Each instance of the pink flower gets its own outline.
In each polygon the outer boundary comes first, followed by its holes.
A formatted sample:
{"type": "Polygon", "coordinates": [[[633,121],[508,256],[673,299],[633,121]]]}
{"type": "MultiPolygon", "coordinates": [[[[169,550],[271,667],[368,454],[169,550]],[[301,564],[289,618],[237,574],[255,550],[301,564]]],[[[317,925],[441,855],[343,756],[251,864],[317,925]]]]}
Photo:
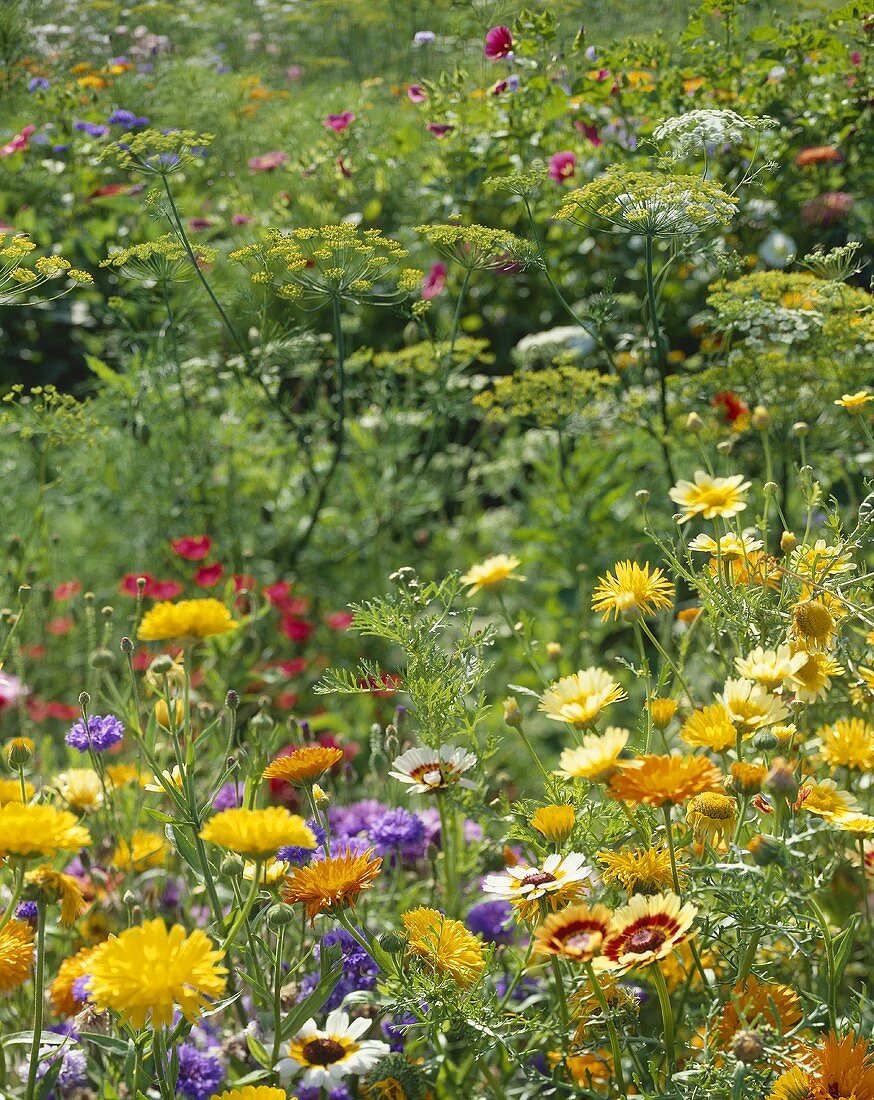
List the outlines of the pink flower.
{"type": "Polygon", "coordinates": [[[305,619],[297,617],[293,615],[289,615],[282,618],[280,625],[281,632],[288,638],[293,641],[300,642],[304,641],[308,638],[315,628],[313,623],[305,619]]]}
{"type": "Polygon", "coordinates": [[[257,586],[257,582],[254,576],[247,574],[233,574],[234,593],[239,593],[243,591],[253,592],[257,586]]]}
{"type": "Polygon", "coordinates": [[[598,147],[603,143],[598,133],[597,125],[591,124],[587,124],[579,120],[574,122],[575,128],[585,136],[593,146],[598,147]]]}
{"type": "Polygon", "coordinates": [[[241,214],[234,214],[232,217],[232,225],[239,226],[249,224],[254,220],[252,216],[241,214]]]}
{"type": "Polygon", "coordinates": [[[170,542],[174,552],[183,559],[191,561],[203,561],[208,555],[212,546],[212,540],[208,535],[183,537],[170,542]]]}
{"type": "Polygon", "coordinates": [[[272,606],[281,608],[284,603],[288,600],[291,590],[291,586],[289,582],[285,581],[279,581],[264,587],[263,591],[272,606]]]}
{"type": "Polygon", "coordinates": [[[299,65],[291,65],[286,70],[286,78],[290,81],[296,81],[300,79],[303,73],[303,68],[299,65]]]}
{"type": "Polygon", "coordinates": [[[445,136],[455,128],[451,124],[428,123],[426,129],[438,138],[441,138],[445,136]]]}
{"type": "Polygon", "coordinates": [[[550,158],[549,167],[549,177],[556,182],[563,183],[569,180],[574,176],[576,167],[576,157],[574,153],[570,151],[561,151],[556,153],[550,158]]]}
{"type": "Polygon", "coordinates": [[[271,171],[286,163],[289,159],[287,154],[282,151],[272,151],[267,153],[254,156],[248,160],[248,167],[254,171],[271,171]]]}
{"type": "Polygon", "coordinates": [[[419,84],[410,84],[407,89],[407,93],[410,100],[414,103],[419,103],[423,102],[428,98],[425,88],[419,84]]]}
{"type": "Polygon", "coordinates": [[[323,121],[323,125],[338,133],[342,133],[356,118],[355,114],[349,111],[338,114],[330,114],[323,121]]]}
{"type": "Polygon", "coordinates": [[[157,600],[172,600],[182,592],[182,585],[172,580],[156,580],[149,580],[145,594],[157,600]]]}
{"type": "Polygon", "coordinates": [[[214,223],[211,219],[200,216],[189,218],[188,225],[192,231],[204,230],[212,227],[214,223]]]}
{"type": "Polygon", "coordinates": [[[74,624],[72,619],[68,617],[57,617],[49,621],[46,625],[46,629],[49,634],[56,636],[63,636],[69,633],[72,629],[74,624]]]}
{"type": "Polygon", "coordinates": [[[0,670],[0,711],[14,705],[29,694],[29,690],[18,677],[0,670]]]}
{"type": "Polygon", "coordinates": [[[441,262],[435,262],[422,282],[421,297],[425,300],[430,300],[441,294],[445,287],[447,272],[447,266],[441,262]]]}
{"type": "Polygon", "coordinates": [[[53,596],[56,601],[64,601],[75,595],[81,590],[81,586],[80,582],[74,580],[60,583],[54,590],[53,596]]]}
{"type": "Polygon", "coordinates": [[[32,125],[27,125],[12,140],[0,149],[0,156],[7,156],[25,150],[29,147],[29,139],[36,130],[36,126],[32,125]]]}
{"type": "Polygon", "coordinates": [[[208,564],[199,566],[194,575],[193,580],[196,585],[200,587],[212,587],[216,585],[222,577],[224,572],[223,567],[220,563],[208,564]]]}
{"type": "Polygon", "coordinates": [[[345,630],[350,626],[353,620],[353,616],[350,612],[342,611],[327,614],[325,620],[326,624],[330,629],[338,631],[345,630]]]}
{"type": "Polygon", "coordinates": [[[491,28],[485,36],[484,53],[487,59],[494,61],[504,58],[511,54],[513,49],[513,41],[510,29],[502,25],[491,28]]]}

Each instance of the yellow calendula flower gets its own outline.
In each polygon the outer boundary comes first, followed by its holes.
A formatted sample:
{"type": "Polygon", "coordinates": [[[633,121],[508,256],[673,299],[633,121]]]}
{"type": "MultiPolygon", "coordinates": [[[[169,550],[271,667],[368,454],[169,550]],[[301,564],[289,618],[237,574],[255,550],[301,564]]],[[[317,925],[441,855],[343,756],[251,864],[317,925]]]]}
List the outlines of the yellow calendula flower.
{"type": "Polygon", "coordinates": [[[727,844],[729,835],[734,828],[737,818],[737,803],[735,799],[727,795],[715,792],[709,792],[694,796],[687,805],[686,822],[692,827],[694,839],[697,843],[727,844]]]}
{"type": "Polygon", "coordinates": [[[533,943],[534,953],[561,956],[575,962],[587,962],[595,958],[600,952],[601,946],[610,929],[611,913],[605,906],[597,904],[591,907],[587,905],[573,905],[550,915],[535,929],[533,943]]]}
{"type": "Polygon", "coordinates": [[[610,781],[608,792],[618,800],[634,803],[646,803],[655,807],[681,803],[694,795],[706,792],[721,791],[723,787],[723,777],[713,763],[705,756],[646,755],[633,760],[620,762],[619,769],[610,781]]]}
{"type": "Polygon", "coordinates": [[[799,994],[787,986],[776,982],[763,982],[754,976],[750,976],[735,985],[724,1008],[717,1034],[718,1043],[724,1049],[730,1049],[734,1034],[741,1029],[770,1028],[781,1035],[793,1030],[803,1018],[799,994]]]}
{"type": "Polygon", "coordinates": [[[59,795],[71,808],[83,813],[95,812],[103,805],[104,799],[103,785],[97,772],[90,768],[73,768],[59,774],[53,784],[59,795]]]}
{"type": "Polygon", "coordinates": [[[162,835],[142,828],[134,831],[129,841],[125,838],[120,838],[111,859],[111,866],[119,870],[131,870],[139,872],[151,868],[162,866],[165,862],[170,850],[166,841],[162,835]]]}
{"type": "MultiPolygon", "coordinates": [[[[290,864],[283,861],[273,860],[260,865],[259,880],[260,884],[266,886],[273,886],[283,881],[289,870],[290,864]]],[[[253,861],[247,861],[244,865],[242,874],[244,879],[250,882],[254,880],[257,863],[253,861]]]]}
{"type": "Polygon", "coordinates": [[[309,865],[298,867],[287,877],[283,891],[284,900],[289,904],[303,904],[311,924],[320,912],[333,912],[354,906],[360,893],[371,888],[380,872],[382,858],[374,855],[374,849],[368,849],[361,854],[348,849],[343,854],[314,862],[309,865]]]}
{"type": "Polygon", "coordinates": [[[559,762],[560,767],[556,774],[568,779],[585,778],[594,783],[606,782],[614,772],[630,737],[630,730],[620,727],[607,727],[603,735],[588,734],[583,737],[581,746],[562,750],[559,762]]]}
{"type": "Polygon", "coordinates": [[[547,839],[556,843],[560,843],[568,837],[573,829],[575,817],[573,806],[555,804],[541,807],[536,810],[530,821],[530,825],[547,839]]]}
{"type": "Polygon", "coordinates": [[[289,1100],[286,1091],[280,1088],[268,1086],[258,1086],[248,1085],[239,1088],[235,1088],[213,1096],[210,1100],[289,1100]]]}
{"type": "Polygon", "coordinates": [[[511,555],[499,554],[488,557],[482,562],[475,565],[460,578],[461,583],[468,587],[468,594],[472,595],[483,589],[501,589],[509,580],[524,581],[526,578],[515,573],[521,564],[520,559],[511,555]]]}
{"type": "Polygon", "coordinates": [[[720,752],[736,744],[737,733],[727,709],[720,702],[694,711],[688,717],[681,728],[680,736],[689,746],[707,748],[715,752],[720,752]]]}
{"type": "MultiPolygon", "coordinates": [[[[629,895],[657,893],[671,886],[673,882],[670,854],[666,846],[657,846],[616,852],[605,850],[598,852],[597,857],[603,869],[601,875],[603,882],[609,885],[620,885],[629,895]]],[[[686,881],[685,865],[678,861],[677,870],[681,886],[686,881]]]]}
{"type": "Polygon", "coordinates": [[[81,886],[75,877],[56,870],[49,866],[42,866],[26,872],[25,879],[28,896],[38,896],[44,901],[61,904],[61,923],[67,925],[72,925],[85,909],[85,903],[81,886]]]}
{"type": "Polygon", "coordinates": [[[652,724],[657,729],[662,730],[667,728],[677,711],[678,705],[675,700],[668,698],[654,698],[649,701],[648,706],[652,724]]]}
{"type": "Polygon", "coordinates": [[[841,766],[867,772],[874,769],[874,726],[859,717],[835,720],[830,726],[824,726],[816,731],[822,743],[818,757],[833,769],[841,766]]]}
{"type": "MultiPolygon", "coordinates": [[[[11,802],[22,802],[22,790],[20,781],[17,779],[0,779],[0,807],[11,802]]],[[[35,788],[29,782],[25,784],[25,794],[28,801],[32,798],[35,792],[35,788]]]]}
{"type": "Polygon", "coordinates": [[[12,917],[0,931],[0,994],[6,994],[24,983],[28,977],[34,960],[34,932],[27,922],[12,917]]]}
{"type": "Polygon", "coordinates": [[[168,928],[160,918],[129,929],[99,945],[92,953],[88,966],[90,999],[98,1011],[113,1010],[126,1023],[138,1029],[149,1023],[154,1030],[172,1025],[174,1012],[178,1009],[188,1022],[196,1022],[209,1002],[222,997],[225,991],[227,969],[221,964],[222,956],[202,930],[196,929],[188,935],[180,924],[168,928]]]}
{"type": "MultiPolygon", "coordinates": [[[[164,699],[158,699],[154,707],[154,713],[157,723],[163,728],[169,730],[171,727],[169,707],[164,699]]],[[[184,714],[184,702],[182,698],[176,698],[173,702],[173,725],[177,728],[183,726],[184,714]]]]}
{"type": "Polygon", "coordinates": [[[794,1066],[775,1080],[766,1100],[810,1100],[811,1095],[812,1075],[806,1070],[799,1066],[794,1066]]]}
{"type": "Polygon", "coordinates": [[[75,851],[90,844],[91,838],[89,831],[81,825],[73,814],[48,805],[10,803],[0,808],[0,856],[29,856],[34,855],[53,856],[60,851],[75,851]]]}
{"type": "Polygon", "coordinates": [[[554,683],[543,693],[539,709],[551,719],[584,728],[592,724],[606,706],[625,698],[626,694],[617,682],[604,670],[594,666],[565,677],[554,683]]]}
{"type": "Polygon", "coordinates": [[[278,757],[267,766],[263,773],[263,778],[284,780],[290,783],[308,783],[320,777],[332,767],[342,761],[344,753],[341,748],[318,745],[307,745],[298,748],[288,755],[278,757]]]}
{"type": "Polygon", "coordinates": [[[675,590],[673,584],[665,578],[661,569],[655,568],[650,572],[649,562],[642,567],[630,561],[626,561],[616,564],[613,573],[609,572],[599,580],[592,599],[592,610],[602,613],[602,621],[607,621],[610,617],[630,619],[651,616],[659,610],[669,608],[673,605],[675,590]]]}
{"type": "Polygon", "coordinates": [[[432,966],[440,974],[446,974],[462,987],[470,986],[478,980],[484,969],[483,944],[459,921],[447,917],[439,911],[425,907],[419,907],[404,914],[403,920],[409,951],[432,966]]]}
{"type": "Polygon", "coordinates": [[[174,638],[181,639],[199,639],[226,634],[236,629],[240,624],[233,620],[227,607],[216,598],[182,600],[177,602],[165,601],[157,603],[144,615],[138,631],[138,638],[143,641],[160,641],[174,638]]]}
{"type": "Polygon", "coordinates": [[[274,856],[279,847],[290,846],[314,849],[317,842],[314,834],[301,816],[290,813],[286,808],[274,806],[262,809],[231,808],[218,813],[207,821],[200,833],[201,838],[239,854],[261,859],[274,856]]]}
{"type": "Polygon", "coordinates": [[[742,474],[724,478],[715,477],[699,469],[694,475],[694,481],[681,480],[669,492],[670,498],[682,508],[680,523],[686,522],[694,516],[699,516],[704,519],[731,518],[747,508],[745,493],[750,487],[750,482],[744,480],[742,474]]]}
{"type": "Polygon", "coordinates": [[[834,401],[835,405],[841,407],[853,415],[857,414],[863,410],[866,405],[874,400],[874,395],[865,390],[861,390],[851,394],[843,394],[841,398],[834,401]]]}
{"type": "Polygon", "coordinates": [[[758,793],[769,770],[764,764],[736,761],[731,764],[731,789],[742,795],[748,796],[758,793]]]}
{"type": "Polygon", "coordinates": [[[751,736],[758,729],[784,721],[789,715],[788,707],[782,699],[769,693],[752,680],[744,678],[727,679],[722,693],[717,697],[717,701],[724,706],[733,724],[743,737],[751,736]]]}

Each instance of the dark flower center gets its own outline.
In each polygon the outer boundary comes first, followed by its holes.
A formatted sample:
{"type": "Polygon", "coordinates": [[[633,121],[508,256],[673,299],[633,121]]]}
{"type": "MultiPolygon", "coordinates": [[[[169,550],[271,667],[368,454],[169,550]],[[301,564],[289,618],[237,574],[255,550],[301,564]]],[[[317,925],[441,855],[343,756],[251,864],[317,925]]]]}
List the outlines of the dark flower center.
{"type": "Polygon", "coordinates": [[[641,928],[634,932],[627,941],[627,950],[631,953],[643,954],[655,951],[664,943],[667,938],[666,934],[661,930],[656,928],[641,928]]]}
{"type": "Polygon", "coordinates": [[[317,1038],[307,1042],[303,1048],[303,1053],[308,1063],[321,1066],[329,1065],[342,1059],[346,1052],[345,1047],[338,1041],[328,1038],[317,1038]]]}
{"type": "Polygon", "coordinates": [[[521,882],[521,886],[541,886],[556,881],[555,876],[547,872],[537,872],[525,877],[521,882]]]}

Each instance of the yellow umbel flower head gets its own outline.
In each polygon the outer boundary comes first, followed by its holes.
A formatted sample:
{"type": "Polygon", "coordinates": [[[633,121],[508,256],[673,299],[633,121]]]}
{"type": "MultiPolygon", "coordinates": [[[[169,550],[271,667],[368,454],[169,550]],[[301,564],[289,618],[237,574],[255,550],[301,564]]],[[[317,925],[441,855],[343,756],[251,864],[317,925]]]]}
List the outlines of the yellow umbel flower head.
{"type": "Polygon", "coordinates": [[[0,932],[0,994],[5,994],[21,985],[27,980],[34,959],[34,935],[30,925],[23,921],[11,918],[0,932]]]}
{"type": "Polygon", "coordinates": [[[168,929],[163,920],[156,919],[129,929],[99,945],[89,959],[89,997],[98,1011],[112,1010],[120,1015],[122,1021],[138,1029],[144,1027],[147,1021],[153,1029],[171,1026],[176,1008],[190,1023],[198,1020],[209,1000],[219,998],[225,993],[227,969],[221,965],[223,953],[215,949],[204,931],[196,929],[188,935],[180,924],[168,929]]]}
{"type": "Polygon", "coordinates": [[[419,907],[404,914],[403,919],[409,951],[427,963],[439,974],[449,975],[459,986],[466,987],[477,981],[484,969],[483,944],[459,921],[447,917],[439,911],[425,907],[419,907]]]}
{"type": "Polygon", "coordinates": [[[163,601],[156,604],[144,616],[138,631],[138,638],[143,641],[160,641],[170,639],[201,639],[234,631],[240,624],[231,618],[230,612],[225,605],[215,598],[181,600],[177,602],[163,601]]]}
{"type": "Polygon", "coordinates": [[[79,823],[73,814],[48,805],[13,803],[0,807],[0,856],[53,856],[59,851],[75,851],[91,843],[90,832],[79,823]]]}
{"type": "Polygon", "coordinates": [[[642,567],[630,561],[626,561],[616,564],[613,574],[608,571],[605,577],[600,578],[592,599],[592,610],[602,613],[602,621],[607,621],[611,615],[616,619],[620,617],[630,620],[651,616],[659,610],[672,607],[675,590],[673,584],[665,578],[661,569],[655,567],[650,574],[649,562],[642,567]]]}
{"type": "Polygon", "coordinates": [[[206,822],[200,833],[201,838],[242,855],[247,855],[257,859],[272,857],[280,847],[290,846],[314,849],[317,843],[315,835],[299,815],[295,815],[283,807],[270,807],[263,809],[231,808],[218,813],[206,822]]]}

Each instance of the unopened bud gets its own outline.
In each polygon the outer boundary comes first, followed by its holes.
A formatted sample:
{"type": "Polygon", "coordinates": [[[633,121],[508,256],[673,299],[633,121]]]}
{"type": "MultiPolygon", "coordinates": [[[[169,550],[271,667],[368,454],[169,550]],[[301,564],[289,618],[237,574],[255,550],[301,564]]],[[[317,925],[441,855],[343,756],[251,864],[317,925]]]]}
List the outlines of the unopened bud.
{"type": "Polygon", "coordinates": [[[809,431],[809,423],[802,421],[792,424],[792,430],[796,436],[803,437],[807,435],[809,431]]]}
{"type": "Polygon", "coordinates": [[[552,659],[554,659],[561,656],[563,651],[561,643],[555,642],[548,642],[545,648],[548,656],[552,659]]]}
{"type": "Polygon", "coordinates": [[[704,427],[704,422],[697,412],[690,412],[686,421],[686,426],[687,430],[696,433],[700,432],[704,427]]]}
{"type": "Polygon", "coordinates": [[[381,948],[389,954],[400,954],[406,949],[406,941],[403,935],[396,931],[387,931],[378,936],[378,942],[381,948]]]}
{"type": "Polygon", "coordinates": [[[114,663],[115,658],[113,652],[105,648],[98,648],[92,654],[90,660],[92,667],[105,669],[111,668],[114,663]]]}
{"type": "Polygon", "coordinates": [[[33,744],[28,738],[17,737],[10,741],[6,747],[6,754],[9,764],[14,768],[21,768],[27,765],[31,760],[33,756],[33,744]]]}
{"type": "Polygon", "coordinates": [[[151,676],[158,677],[162,677],[169,674],[173,668],[173,660],[168,654],[162,654],[155,657],[150,664],[148,672],[151,676]]]}
{"type": "Polygon", "coordinates": [[[249,720],[249,729],[254,735],[269,734],[273,729],[275,724],[271,716],[264,710],[260,710],[249,720]]]}
{"type": "Polygon", "coordinates": [[[774,760],[763,785],[770,793],[788,798],[794,797],[798,784],[792,767],[782,756],[774,760]]]}
{"type": "Polygon", "coordinates": [[[640,504],[644,505],[648,503],[651,497],[649,490],[643,489],[638,489],[635,493],[635,498],[640,504]]]}
{"type": "Polygon", "coordinates": [[[225,704],[228,709],[235,711],[239,708],[239,697],[237,692],[233,689],[229,689],[225,698],[225,704]]]}
{"type": "Polygon", "coordinates": [[[80,706],[85,707],[89,705],[91,701],[91,695],[86,691],[84,691],[79,694],[78,698],[78,702],[80,706]]]}
{"type": "Polygon", "coordinates": [[[752,1030],[741,1030],[736,1033],[732,1041],[732,1052],[739,1061],[746,1064],[752,1064],[761,1061],[764,1055],[764,1044],[760,1035],[752,1030]]]}
{"type": "Polygon", "coordinates": [[[287,926],[295,920],[295,911],[292,906],[282,903],[275,903],[266,910],[265,916],[265,920],[268,926],[274,931],[287,926]]]}
{"type": "Polygon", "coordinates": [[[725,456],[730,454],[733,448],[733,442],[729,440],[721,440],[716,445],[716,449],[719,454],[725,456]]]}
{"type": "Polygon", "coordinates": [[[327,806],[330,802],[330,796],[322,787],[317,784],[313,784],[312,789],[312,797],[317,806],[327,806]]]}
{"type": "Polygon", "coordinates": [[[781,536],[780,543],[781,550],[786,554],[790,554],[796,547],[798,543],[797,537],[791,531],[784,531],[781,536]]]}
{"type": "Polygon", "coordinates": [[[220,865],[220,874],[226,878],[237,878],[242,874],[244,867],[244,861],[237,853],[228,853],[223,858],[220,865]]]}
{"type": "Polygon", "coordinates": [[[513,697],[508,697],[504,702],[503,715],[505,723],[513,728],[521,728],[523,721],[523,716],[516,699],[513,697]]]}
{"type": "Polygon", "coordinates": [[[751,839],[748,848],[756,865],[762,867],[777,864],[783,864],[786,856],[785,849],[780,840],[773,836],[766,834],[761,834],[751,839]]]}
{"type": "Polygon", "coordinates": [[[751,422],[753,427],[759,431],[767,431],[771,424],[771,417],[767,408],[763,405],[757,405],[753,410],[751,416],[751,422]]]}
{"type": "Polygon", "coordinates": [[[21,585],[18,590],[19,604],[24,607],[30,600],[32,593],[32,589],[30,585],[21,585]]]}
{"type": "Polygon", "coordinates": [[[133,654],[134,649],[134,643],[128,636],[123,636],[119,643],[121,651],[127,655],[133,654]]]}
{"type": "Polygon", "coordinates": [[[126,890],[122,899],[125,906],[129,908],[137,903],[137,896],[130,890],[126,890]]]}
{"type": "Polygon", "coordinates": [[[757,732],[754,736],[752,742],[755,749],[765,752],[772,751],[780,743],[772,731],[765,729],[757,732]]]}
{"type": "Polygon", "coordinates": [[[768,496],[772,497],[777,495],[779,491],[779,487],[778,484],[772,481],[768,481],[763,486],[763,492],[768,496]]]}

